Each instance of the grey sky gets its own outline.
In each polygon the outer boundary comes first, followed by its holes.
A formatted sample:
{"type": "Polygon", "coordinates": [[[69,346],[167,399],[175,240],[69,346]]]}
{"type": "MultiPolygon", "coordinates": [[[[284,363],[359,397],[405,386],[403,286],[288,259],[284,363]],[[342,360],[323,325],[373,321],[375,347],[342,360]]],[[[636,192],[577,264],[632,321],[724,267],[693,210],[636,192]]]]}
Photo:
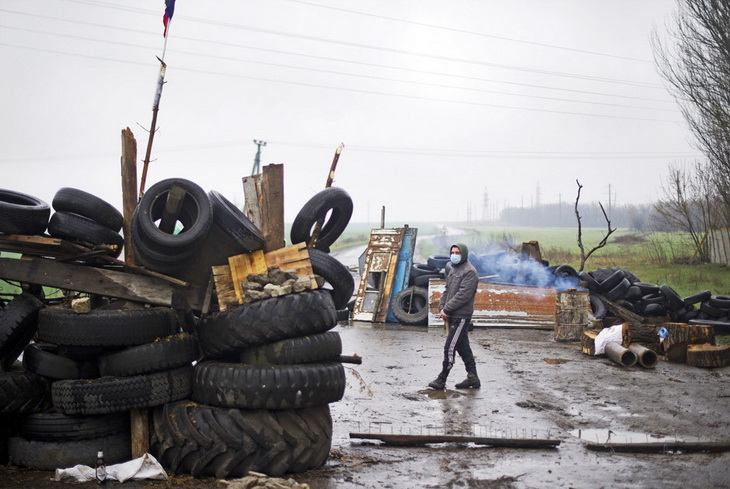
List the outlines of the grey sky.
{"type": "MultiPolygon", "coordinates": [[[[657,198],[669,164],[702,157],[691,145],[691,136],[653,63],[650,34],[655,25],[662,34],[676,3],[670,0],[450,1],[219,0],[214,2],[178,0],[164,56],[168,65],[147,185],[168,177],[185,177],[238,203],[243,201],[241,178],[251,173],[256,139],[268,141],[262,152],[262,164],[284,163],[286,220],[291,221],[305,201],[323,187],[336,146],[345,143],[334,181],[354,197],[354,222],[377,222],[384,204],[389,225],[428,220],[453,220],[482,217],[486,191],[490,214],[507,205],[533,205],[538,195],[541,203],[575,200],[576,179],[582,181],[584,201],[607,201],[609,183],[619,203],[645,203],[657,198]]],[[[88,190],[121,208],[120,131],[129,126],[137,138],[139,160],[144,156],[153,100],[163,47],[163,0],[0,0],[0,58],[2,62],[0,187],[32,194],[50,202],[57,188],[70,186],[88,190]]]]}

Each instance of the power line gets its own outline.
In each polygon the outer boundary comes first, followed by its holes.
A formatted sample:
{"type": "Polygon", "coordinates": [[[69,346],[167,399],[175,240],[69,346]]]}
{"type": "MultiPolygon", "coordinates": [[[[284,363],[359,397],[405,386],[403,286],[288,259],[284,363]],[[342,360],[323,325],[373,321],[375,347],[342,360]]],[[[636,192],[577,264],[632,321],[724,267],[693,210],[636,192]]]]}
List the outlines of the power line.
{"type": "Polygon", "coordinates": [[[549,48],[599,56],[653,64],[653,60],[649,60],[630,57],[579,49],[556,45],[500,36],[492,35],[474,31],[452,28],[434,24],[424,23],[364,12],[323,5],[301,0],[287,0],[287,1],[331,10],[344,12],[386,20],[442,30],[500,40],[549,48]]]}
{"type": "MultiPolygon", "coordinates": [[[[530,73],[600,82],[638,86],[655,89],[665,89],[662,85],[656,84],[577,74],[567,73],[512,65],[465,59],[447,56],[441,56],[379,46],[375,46],[352,42],[329,39],[316,36],[305,35],[249,26],[227,22],[188,17],[177,15],[176,20],[184,20],[190,22],[224,27],[292,38],[373,50],[440,60],[526,72],[530,73]]],[[[156,11],[117,6],[95,1],[91,2],[87,0],[62,0],[77,3],[82,3],[107,8],[118,9],[143,13],[150,15],[159,15],[156,11]]]]}
{"type": "MultiPolygon", "coordinates": [[[[359,89],[294,81],[267,78],[219,72],[200,70],[182,67],[175,67],[177,71],[191,72],[207,75],[215,75],[264,82],[333,90],[355,93],[386,96],[411,100],[447,103],[483,107],[500,108],[504,109],[548,113],[625,120],[674,123],[678,123],[682,121],[676,120],[603,114],[523,107],[479,102],[443,99],[430,97],[391,93],[373,90],[359,89]]],[[[146,65],[149,64],[143,63],[112,59],[105,57],[95,56],[22,46],[5,43],[0,43],[0,45],[22,49],[82,57],[107,61],[146,65]]]]}
{"type": "MultiPolygon", "coordinates": [[[[508,92],[468,87],[462,87],[450,85],[399,79],[322,69],[303,67],[286,64],[252,60],[240,58],[205,54],[179,50],[174,51],[179,54],[204,57],[208,59],[217,59],[229,61],[243,62],[261,65],[301,70],[319,73],[334,74],[359,78],[433,87],[510,96],[555,101],[615,107],[653,110],[677,113],[677,109],[656,108],[652,107],[572,99],[536,95],[518,94],[508,92]]],[[[0,25],[0,28],[10,29],[68,38],[144,49],[152,49],[148,46],[116,41],[103,40],[68,34],[63,34],[36,29],[0,25]]]]}
{"type": "MultiPolygon", "coordinates": [[[[351,60],[347,59],[315,55],[275,49],[257,47],[243,44],[209,40],[191,37],[176,35],[176,39],[211,44],[221,46],[226,46],[300,57],[328,61],[333,61],[357,65],[390,69],[414,73],[442,76],[465,80],[477,81],[548,90],[607,97],[659,102],[670,104],[675,104],[673,100],[660,99],[616,94],[548,86],[535,84],[498,80],[480,77],[460,75],[449,73],[425,70],[351,60]]],[[[100,27],[98,23],[87,22],[74,19],[66,19],[4,9],[0,9],[0,12],[4,12],[82,25],[100,27]]],[[[155,34],[142,30],[106,25],[105,28],[122,31],[138,33],[150,36],[155,34]]],[[[87,3],[80,0],[66,0],[87,3]]],[[[140,10],[138,9],[124,9],[128,10],[140,10]]]]}

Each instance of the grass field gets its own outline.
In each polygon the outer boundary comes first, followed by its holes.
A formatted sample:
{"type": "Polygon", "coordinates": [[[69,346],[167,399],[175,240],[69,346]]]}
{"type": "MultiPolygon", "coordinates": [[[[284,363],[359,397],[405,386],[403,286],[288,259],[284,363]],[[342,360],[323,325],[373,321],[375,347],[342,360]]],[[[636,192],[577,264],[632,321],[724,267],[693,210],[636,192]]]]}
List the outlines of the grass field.
{"type": "MultiPolygon", "coordinates": [[[[584,270],[589,271],[606,267],[619,267],[632,271],[644,282],[668,284],[682,296],[687,296],[703,290],[711,290],[714,295],[730,295],[730,269],[723,265],[692,263],[694,248],[688,236],[681,233],[653,233],[647,234],[619,230],[611,235],[606,246],[593,253],[585,263],[584,270]]],[[[441,224],[429,223],[414,223],[410,226],[418,229],[417,247],[420,255],[425,257],[435,254],[447,254],[447,246],[453,242],[464,241],[473,251],[484,251],[491,246],[518,248],[523,242],[535,241],[539,243],[543,259],[549,261],[551,265],[568,264],[579,270],[581,255],[577,240],[577,228],[468,227],[463,224],[449,224],[450,228],[463,230],[466,234],[450,236],[441,236],[441,224]]],[[[335,249],[367,243],[369,232],[373,225],[353,223],[349,226],[332,248],[335,249]]],[[[606,233],[606,229],[591,228],[582,230],[582,239],[586,254],[598,244],[606,233]]]]}

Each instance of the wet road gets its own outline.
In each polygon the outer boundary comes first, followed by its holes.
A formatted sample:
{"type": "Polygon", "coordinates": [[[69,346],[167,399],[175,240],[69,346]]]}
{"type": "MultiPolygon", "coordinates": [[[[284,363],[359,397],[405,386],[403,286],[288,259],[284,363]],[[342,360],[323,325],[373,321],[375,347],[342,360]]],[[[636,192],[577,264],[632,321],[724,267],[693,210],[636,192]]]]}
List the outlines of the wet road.
{"type": "Polygon", "coordinates": [[[334,424],[333,450],[325,468],[294,476],[300,482],[309,482],[313,488],[391,488],[412,487],[547,488],[562,487],[683,488],[730,487],[730,454],[615,454],[587,451],[578,432],[592,442],[600,441],[610,429],[616,441],[645,442],[650,435],[688,440],[729,440],[730,432],[728,418],[730,369],[700,369],[661,361],[655,369],[619,368],[606,359],[584,356],[576,343],[555,343],[549,330],[478,328],[470,334],[482,383],[480,390],[454,390],[453,385],[465,377],[461,362],[454,368],[445,392],[435,392],[425,387],[439,372],[444,334],[439,328],[420,328],[347,321],[336,328],[343,340],[343,353],[363,355],[363,365],[347,365],[347,387],[344,399],[331,405],[334,424]],[[448,444],[419,447],[392,447],[373,441],[349,438],[350,432],[473,435],[490,437],[557,438],[563,442],[557,449],[510,449],[448,444]]]}

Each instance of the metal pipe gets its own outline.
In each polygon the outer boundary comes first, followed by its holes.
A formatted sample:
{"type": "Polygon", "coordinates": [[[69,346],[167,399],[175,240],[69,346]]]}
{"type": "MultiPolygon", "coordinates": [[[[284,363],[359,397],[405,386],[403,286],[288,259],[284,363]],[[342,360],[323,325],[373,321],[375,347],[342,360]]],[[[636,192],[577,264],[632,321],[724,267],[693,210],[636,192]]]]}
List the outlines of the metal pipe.
{"type": "Polygon", "coordinates": [[[630,344],[628,349],[636,355],[639,365],[645,368],[653,368],[657,364],[658,358],[657,354],[654,351],[639,344],[630,344]]]}
{"type": "Polygon", "coordinates": [[[637,361],[637,357],[634,353],[617,342],[609,342],[605,347],[605,353],[610,359],[622,366],[626,367],[630,367],[635,365],[637,361]]]}

